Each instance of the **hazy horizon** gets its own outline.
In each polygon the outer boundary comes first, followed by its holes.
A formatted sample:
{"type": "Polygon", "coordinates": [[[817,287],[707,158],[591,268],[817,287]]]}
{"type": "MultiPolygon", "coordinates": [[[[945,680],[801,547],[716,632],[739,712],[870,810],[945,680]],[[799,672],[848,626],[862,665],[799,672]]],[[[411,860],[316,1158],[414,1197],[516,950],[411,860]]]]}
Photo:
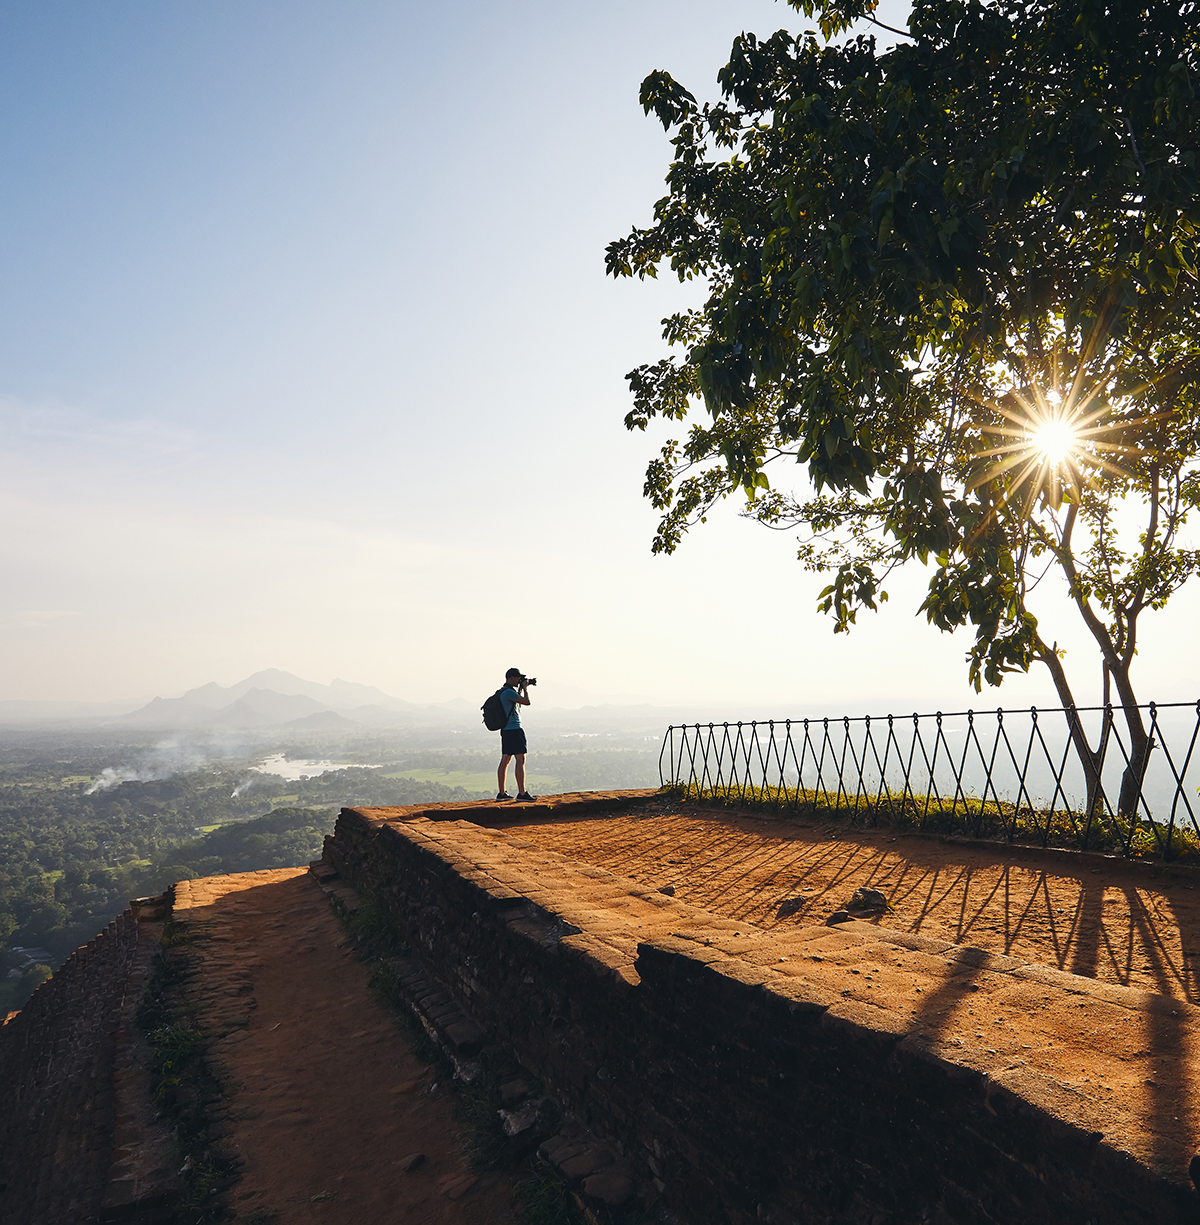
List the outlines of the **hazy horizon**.
{"type": "MultiPolygon", "coordinates": [[[[533,705],[526,718],[534,723],[541,712],[573,712],[592,707],[611,707],[618,711],[642,707],[674,713],[684,710],[716,721],[826,714],[833,716],[871,714],[932,713],[934,709],[983,711],[1003,707],[1009,711],[1034,704],[1044,709],[1059,705],[1048,683],[1040,693],[1031,686],[1036,674],[1027,680],[1020,702],[1011,700],[1018,690],[1013,686],[951,695],[964,699],[961,706],[951,702],[921,703],[919,694],[910,699],[902,695],[863,695],[838,703],[836,697],[800,696],[758,706],[745,700],[649,701],[628,694],[595,692],[539,679],[538,689],[532,690],[533,705]]],[[[322,687],[340,684],[370,687],[370,683],[346,677],[333,677],[328,683],[290,674],[286,670],[269,668],[224,684],[212,680],[180,691],[93,700],[0,699],[0,725],[6,720],[20,722],[20,707],[29,706],[28,718],[117,717],[132,714],[154,702],[177,702],[195,690],[217,684],[223,689],[237,690],[267,673],[280,672],[305,685],[322,687]]],[[[429,709],[453,709],[475,723],[475,699],[482,695],[448,694],[438,698],[414,700],[401,693],[383,691],[382,696],[401,702],[417,711],[429,709]]],[[[268,680],[260,682],[263,688],[282,694],[302,692],[288,683],[274,685],[268,680]]],[[[1146,694],[1144,701],[1192,703],[1193,696],[1161,698],[1146,694]]],[[[350,710],[352,703],[332,701],[330,705],[350,710]]],[[[1086,701],[1082,705],[1098,705],[1098,701],[1086,701]]]]}

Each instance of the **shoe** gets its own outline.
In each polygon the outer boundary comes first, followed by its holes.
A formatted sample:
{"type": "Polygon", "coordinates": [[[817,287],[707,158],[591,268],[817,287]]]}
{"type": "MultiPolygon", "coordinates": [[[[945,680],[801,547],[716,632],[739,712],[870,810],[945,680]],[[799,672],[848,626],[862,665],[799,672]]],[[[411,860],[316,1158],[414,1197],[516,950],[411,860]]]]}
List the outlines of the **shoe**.
{"type": "Polygon", "coordinates": [[[536,801],[537,797],[533,796],[527,792],[521,792],[516,797],[517,802],[531,802],[536,801]]]}
{"type": "Polygon", "coordinates": [[[499,792],[496,797],[496,801],[503,801],[512,799],[513,798],[504,792],[499,792]]]}

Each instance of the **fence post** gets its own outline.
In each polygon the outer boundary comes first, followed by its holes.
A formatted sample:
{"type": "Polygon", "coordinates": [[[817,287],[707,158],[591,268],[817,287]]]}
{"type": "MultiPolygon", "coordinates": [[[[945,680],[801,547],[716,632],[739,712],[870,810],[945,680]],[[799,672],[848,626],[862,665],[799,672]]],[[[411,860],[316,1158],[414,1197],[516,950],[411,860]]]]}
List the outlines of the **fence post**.
{"type": "Polygon", "coordinates": [[[1098,819],[1105,825],[1100,845],[1119,845],[1126,856],[1136,855],[1139,821],[1149,825],[1155,850],[1167,859],[1200,854],[1200,807],[1189,796],[1200,781],[1200,701],[1184,703],[1148,703],[1149,745],[1134,769],[1132,755],[1124,751],[1111,702],[1092,708],[1060,707],[1049,712],[1064,715],[1066,739],[1059,745],[1060,723],[1044,720],[1036,705],[1018,713],[995,708],[995,735],[987,749],[980,738],[980,711],[912,713],[912,738],[906,751],[900,743],[895,715],[887,714],[887,742],[881,759],[874,739],[874,716],[843,716],[764,721],[770,743],[761,743],[758,720],[667,725],[658,759],[659,785],[677,787],[681,793],[789,803],[796,808],[848,810],[852,782],[855,799],[849,818],[856,821],[860,807],[875,820],[886,800],[892,821],[902,821],[909,812],[923,829],[934,809],[950,826],[981,835],[987,823],[987,805],[992,802],[1007,839],[1090,848],[1098,819]],[[1101,713],[1099,744],[1083,774],[1087,808],[1072,800],[1072,750],[1081,739],[1091,752],[1082,715],[1088,710],[1101,713]],[[1137,794],[1131,811],[1112,812],[1103,777],[1114,738],[1121,749],[1130,789],[1137,794]],[[1174,724],[1163,715],[1169,709],[1186,712],[1193,725],[1185,747],[1173,754],[1168,739],[1174,724]],[[950,813],[945,812],[936,773],[944,749],[955,783],[950,813]],[[1028,738],[1021,754],[1011,735],[1013,713],[1028,714],[1028,738]],[[899,808],[887,777],[894,753],[902,778],[899,808]],[[923,743],[922,719],[934,723],[936,738],[931,750],[923,743]],[[959,719],[966,720],[961,754],[950,745],[959,719]],[[803,776],[810,754],[816,776],[809,800],[803,776]],[[864,734],[860,753],[854,742],[852,725],[862,719],[864,734]],[[789,758],[797,773],[795,796],[790,795],[787,774],[789,758]],[[803,726],[804,738],[799,752],[792,737],[793,723],[803,726]],[[970,806],[977,771],[983,787],[975,809],[970,806]],[[841,722],[843,744],[833,744],[831,723],[841,722]],[[831,795],[826,772],[831,765],[837,772],[837,786],[831,795]],[[1032,791],[1048,787],[1049,801],[1036,801],[1032,791]],[[880,773],[873,790],[869,775],[874,768],[880,773]],[[820,727],[819,751],[811,736],[820,727]]]}

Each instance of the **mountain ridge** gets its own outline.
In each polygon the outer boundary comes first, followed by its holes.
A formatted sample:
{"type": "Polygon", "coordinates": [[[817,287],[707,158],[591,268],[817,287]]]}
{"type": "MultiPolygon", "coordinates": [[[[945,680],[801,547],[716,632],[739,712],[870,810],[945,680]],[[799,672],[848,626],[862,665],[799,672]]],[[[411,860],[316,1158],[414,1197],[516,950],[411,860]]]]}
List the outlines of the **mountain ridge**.
{"type": "MultiPolygon", "coordinates": [[[[377,687],[337,678],[325,685],[280,669],[268,667],[227,686],[214,681],[188,689],[178,697],[157,696],[132,708],[136,698],[126,703],[73,703],[20,700],[0,701],[0,726],[72,726],[152,732],[299,731],[433,727],[480,728],[477,702],[458,697],[438,702],[413,702],[388,694],[377,687]]],[[[533,692],[537,715],[553,716],[552,724],[565,728],[594,724],[607,728],[631,721],[661,725],[730,714],[696,702],[659,704],[614,697],[605,698],[563,682],[533,692]]],[[[806,705],[785,711],[772,710],[776,718],[826,713],[825,708],[806,705]]]]}
{"type": "Polygon", "coordinates": [[[332,730],[358,727],[379,729],[411,727],[415,725],[463,725],[476,721],[476,707],[461,697],[438,703],[417,703],[398,698],[374,686],[337,678],[328,684],[311,681],[280,669],[262,669],[227,687],[212,681],[188,690],[178,697],[157,697],[133,711],[100,721],[104,726],[157,731],[203,731],[332,730]]]}
{"type": "Polygon", "coordinates": [[[218,710],[244,697],[252,690],[263,690],[287,697],[305,697],[322,704],[326,708],[336,709],[373,704],[388,706],[398,709],[415,709],[417,704],[392,697],[376,687],[336,678],[328,685],[310,681],[283,670],[272,668],[261,670],[230,686],[220,686],[214,681],[187,691],[178,699],[218,710]]]}

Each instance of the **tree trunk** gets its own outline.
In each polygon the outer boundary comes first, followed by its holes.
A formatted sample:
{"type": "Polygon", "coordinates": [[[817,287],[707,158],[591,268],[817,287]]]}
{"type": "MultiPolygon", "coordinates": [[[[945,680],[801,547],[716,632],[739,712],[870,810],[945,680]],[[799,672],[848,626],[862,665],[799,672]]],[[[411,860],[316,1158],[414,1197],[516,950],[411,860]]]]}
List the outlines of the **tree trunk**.
{"type": "MultiPolygon", "coordinates": [[[[1142,787],[1154,742],[1147,732],[1129,677],[1129,663],[1122,662],[1106,668],[1104,680],[1107,699],[1110,677],[1115,684],[1127,731],[1126,763],[1123,769],[1115,816],[1130,823],[1125,836],[1126,846],[1135,829],[1142,795],[1142,787]]],[[[1105,797],[1101,775],[1110,746],[1113,728],[1114,709],[1106,699],[1103,726],[1099,743],[1095,751],[1089,745],[1081,723],[1074,713],[1075,705],[1069,683],[1055,649],[1040,642],[1040,657],[1050,671],[1063,706],[1069,710],[1068,721],[1072,742],[1083,769],[1087,787],[1087,811],[1089,824],[1104,803],[1105,797]]]]}
{"type": "Polygon", "coordinates": [[[1090,746],[1078,715],[1069,682],[1055,649],[1039,641],[1040,657],[1050,671],[1061,702],[1066,710],[1070,739],[1083,770],[1087,795],[1086,822],[1083,845],[1085,849],[1090,838],[1091,825],[1104,798],[1101,772],[1108,743],[1111,724],[1111,712],[1106,710],[1098,747],[1095,751],[1090,746]]]}
{"type": "Polygon", "coordinates": [[[1129,758],[1123,772],[1118,805],[1118,812],[1121,817],[1132,822],[1137,818],[1145,775],[1153,742],[1145,730],[1140,711],[1135,707],[1123,707],[1129,735],[1129,758]]]}

